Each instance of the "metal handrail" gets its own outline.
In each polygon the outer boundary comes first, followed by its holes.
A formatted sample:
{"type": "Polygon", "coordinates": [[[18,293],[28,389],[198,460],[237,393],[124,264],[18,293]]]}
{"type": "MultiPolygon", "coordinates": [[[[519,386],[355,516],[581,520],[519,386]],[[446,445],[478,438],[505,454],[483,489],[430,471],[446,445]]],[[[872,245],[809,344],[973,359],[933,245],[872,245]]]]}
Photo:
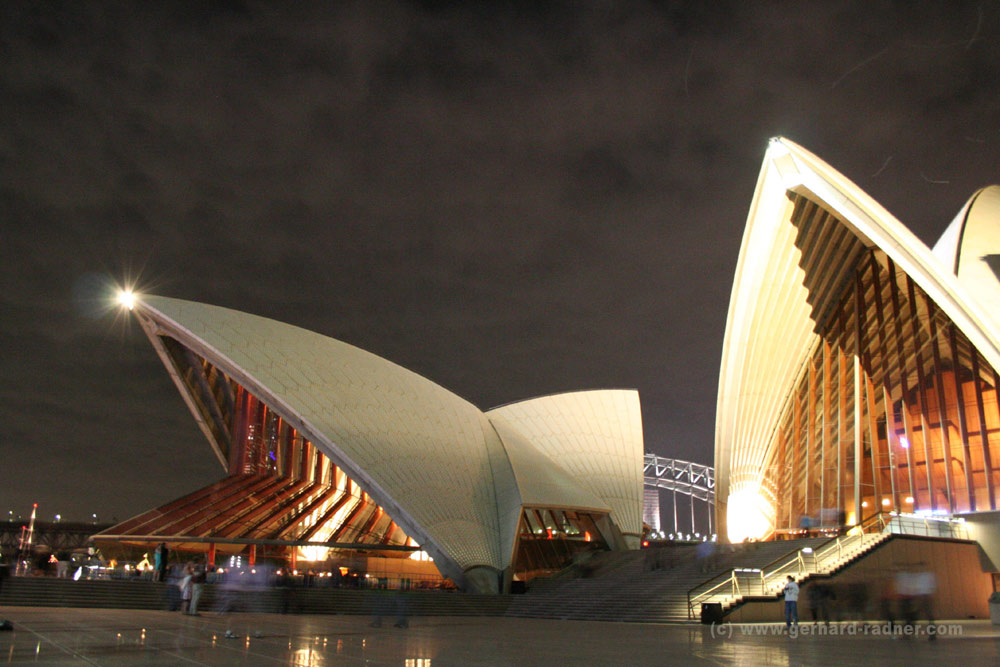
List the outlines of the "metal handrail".
{"type": "Polygon", "coordinates": [[[693,618],[692,611],[695,602],[692,601],[691,596],[695,589],[710,583],[716,579],[723,579],[712,587],[698,594],[706,599],[708,599],[715,595],[716,590],[728,584],[734,586],[735,569],[731,569],[721,574],[716,576],[688,591],[687,596],[688,600],[689,618],[693,618]]]}
{"type": "MultiPolygon", "coordinates": [[[[765,582],[765,574],[766,569],[778,563],[783,563],[791,556],[791,551],[775,559],[762,568],[750,568],[744,567],[732,568],[690,589],[687,593],[689,618],[693,618],[694,607],[700,602],[708,601],[717,596],[727,594],[717,592],[728,584],[732,592],[728,595],[734,598],[741,595],[739,580],[741,575],[745,576],[751,574],[759,575],[762,595],[766,593],[765,582]],[[710,585],[707,589],[698,591],[706,585],[710,585]],[[719,579],[713,586],[709,584],[719,579]]],[[[796,555],[801,550],[795,549],[796,555]]]]}
{"type": "Polygon", "coordinates": [[[962,519],[955,520],[950,518],[904,514],[889,514],[884,523],[884,530],[897,534],[930,536],[957,539],[969,539],[967,526],[962,519]]]}
{"type": "MultiPolygon", "coordinates": [[[[886,513],[878,512],[866,518],[856,528],[860,529],[856,534],[834,537],[815,548],[811,560],[811,569],[807,562],[801,548],[785,553],[758,570],[760,577],[761,594],[766,596],[770,581],[787,575],[785,570],[797,565],[797,576],[822,572],[825,568],[819,567],[818,563],[827,561],[829,553],[835,549],[837,553],[834,563],[840,562],[846,553],[863,549],[865,545],[864,537],[873,526],[877,526],[876,534],[883,534],[888,524],[885,520],[886,513]]],[[[739,596],[735,593],[739,586],[737,572],[747,572],[749,568],[733,568],[697,586],[688,591],[688,611],[689,619],[694,619],[694,607],[700,602],[707,601],[722,594],[715,592],[729,582],[734,593],[729,596],[734,599],[739,596]],[[703,591],[695,591],[720,578],[720,582],[703,591]]]]}
{"type": "Polygon", "coordinates": [[[784,554],[761,568],[733,568],[688,590],[688,617],[694,619],[694,607],[700,602],[708,601],[718,597],[728,597],[734,600],[750,592],[748,586],[743,594],[739,579],[741,574],[759,573],[761,595],[768,595],[769,586],[775,589],[772,594],[777,595],[784,577],[791,573],[797,581],[811,574],[829,574],[847,559],[895,534],[932,536],[959,539],[968,539],[968,528],[962,520],[928,517],[888,512],[876,512],[866,518],[846,535],[838,535],[814,548],[807,559],[801,548],[784,554]],[[731,588],[729,595],[719,590],[727,585],[731,588]]]}

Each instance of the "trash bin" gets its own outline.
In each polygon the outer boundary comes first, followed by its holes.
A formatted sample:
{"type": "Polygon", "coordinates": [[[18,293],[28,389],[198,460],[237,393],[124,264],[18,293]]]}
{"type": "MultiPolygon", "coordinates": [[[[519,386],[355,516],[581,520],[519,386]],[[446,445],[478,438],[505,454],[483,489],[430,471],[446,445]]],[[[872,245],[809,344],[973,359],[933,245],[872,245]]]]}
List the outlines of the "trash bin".
{"type": "Polygon", "coordinates": [[[722,604],[717,602],[712,602],[708,603],[702,603],[701,608],[701,623],[710,625],[715,624],[719,624],[723,622],[722,604]]]}
{"type": "Polygon", "coordinates": [[[994,625],[1000,625],[1000,592],[993,592],[988,600],[991,622],[994,625]]]}

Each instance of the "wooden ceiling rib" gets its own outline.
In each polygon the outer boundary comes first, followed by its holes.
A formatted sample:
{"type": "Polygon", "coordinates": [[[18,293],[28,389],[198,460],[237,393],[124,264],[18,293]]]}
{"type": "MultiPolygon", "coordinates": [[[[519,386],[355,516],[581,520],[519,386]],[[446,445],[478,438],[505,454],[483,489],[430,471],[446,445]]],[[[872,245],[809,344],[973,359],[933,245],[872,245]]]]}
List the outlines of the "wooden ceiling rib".
{"type": "Polygon", "coordinates": [[[221,540],[276,540],[288,542],[311,542],[319,535],[328,535],[331,542],[347,536],[356,536],[356,541],[385,546],[404,545],[410,538],[333,463],[292,429],[275,412],[213,366],[173,339],[164,338],[164,345],[182,368],[182,373],[203,412],[212,419],[216,427],[226,427],[221,439],[241,449],[230,456],[230,474],[221,480],[103,531],[128,543],[131,536],[145,540],[165,537],[180,548],[202,549],[214,538],[221,540]],[[243,410],[236,409],[237,395],[241,396],[243,410]],[[340,510],[353,501],[345,517],[340,510]],[[192,543],[182,542],[183,538],[192,538],[192,543]]]}

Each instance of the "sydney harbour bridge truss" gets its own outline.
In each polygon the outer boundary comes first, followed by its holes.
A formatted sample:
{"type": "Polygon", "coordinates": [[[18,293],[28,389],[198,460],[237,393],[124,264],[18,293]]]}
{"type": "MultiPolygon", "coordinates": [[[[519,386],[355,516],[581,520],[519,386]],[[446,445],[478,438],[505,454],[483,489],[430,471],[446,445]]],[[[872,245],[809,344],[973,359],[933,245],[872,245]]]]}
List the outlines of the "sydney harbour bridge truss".
{"type": "Polygon", "coordinates": [[[673,502],[673,533],[681,533],[678,521],[678,494],[688,497],[690,513],[691,533],[696,532],[696,500],[707,516],[708,536],[713,533],[715,494],[715,472],[713,467],[647,453],[644,458],[644,488],[649,489],[662,489],[671,493],[673,502]]]}

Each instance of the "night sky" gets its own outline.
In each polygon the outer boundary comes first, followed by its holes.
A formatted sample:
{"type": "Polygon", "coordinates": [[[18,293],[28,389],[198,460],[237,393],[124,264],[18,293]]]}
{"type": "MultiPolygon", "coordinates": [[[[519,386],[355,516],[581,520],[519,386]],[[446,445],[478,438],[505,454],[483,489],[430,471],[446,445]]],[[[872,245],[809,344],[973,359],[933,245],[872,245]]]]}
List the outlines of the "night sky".
{"type": "Polygon", "coordinates": [[[41,516],[125,518],[218,479],[224,474],[140,328],[109,307],[115,285],[134,281],[140,291],[211,303],[286,321],[359,346],[426,376],[483,408],[549,393],[624,386],[640,390],[647,451],[711,464],[718,369],[732,280],[749,205],[768,137],[786,135],[845,173],[930,245],[977,187],[1000,181],[1000,2],[556,2],[533,2],[185,3],[7,2],[0,9],[0,506],[24,514],[38,501],[41,516]]]}

